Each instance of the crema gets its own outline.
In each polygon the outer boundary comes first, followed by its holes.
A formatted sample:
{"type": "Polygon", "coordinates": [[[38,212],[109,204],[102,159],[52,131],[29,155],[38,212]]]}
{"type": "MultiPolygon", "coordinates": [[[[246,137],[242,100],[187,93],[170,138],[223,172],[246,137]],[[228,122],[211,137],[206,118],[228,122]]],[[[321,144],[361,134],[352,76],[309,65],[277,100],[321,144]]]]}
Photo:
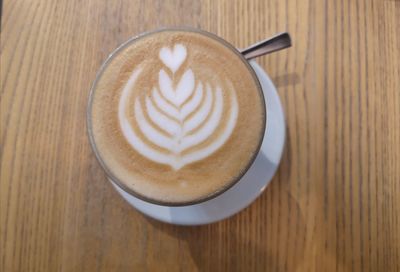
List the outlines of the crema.
{"type": "Polygon", "coordinates": [[[266,119],[266,110],[261,90],[257,78],[249,65],[237,50],[221,39],[209,33],[191,30],[163,30],[132,39],[116,50],[103,66],[93,86],[89,104],[88,120],[92,144],[100,161],[112,179],[119,185],[136,196],[155,203],[176,205],[193,202],[210,197],[226,189],[241,177],[255,158],[263,137],[266,119]]]}

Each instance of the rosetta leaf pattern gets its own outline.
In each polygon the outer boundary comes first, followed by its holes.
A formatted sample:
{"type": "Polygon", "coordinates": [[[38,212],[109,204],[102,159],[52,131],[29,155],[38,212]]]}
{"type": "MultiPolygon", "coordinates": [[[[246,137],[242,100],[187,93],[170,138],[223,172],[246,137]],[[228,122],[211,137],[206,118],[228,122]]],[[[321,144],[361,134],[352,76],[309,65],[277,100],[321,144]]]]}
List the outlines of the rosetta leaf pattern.
{"type": "Polygon", "coordinates": [[[170,49],[165,47],[160,50],[159,58],[165,66],[158,72],[158,84],[152,88],[151,95],[145,97],[144,103],[136,96],[134,104],[134,119],[140,132],[139,134],[130,124],[126,116],[127,103],[121,99],[130,95],[130,90],[135,89],[135,82],[142,70],[138,68],[133,73],[123,90],[120,102],[119,117],[122,130],[125,137],[134,149],[147,158],[157,163],[170,165],[173,169],[178,170],[186,165],[205,158],[209,156],[221,147],[229,138],[236,124],[238,113],[238,104],[235,92],[232,87],[228,97],[224,98],[223,91],[218,85],[214,88],[207,82],[196,81],[193,70],[189,68],[185,70],[180,78],[176,78],[176,73],[181,67],[187,56],[186,46],[179,44],[170,49]],[[198,148],[194,148],[212,137],[213,141],[207,145],[198,148]],[[223,112],[226,107],[230,115],[222,121],[223,112]],[[215,135],[218,128],[223,128],[215,135]],[[190,148],[190,152],[182,153],[190,148]]]}

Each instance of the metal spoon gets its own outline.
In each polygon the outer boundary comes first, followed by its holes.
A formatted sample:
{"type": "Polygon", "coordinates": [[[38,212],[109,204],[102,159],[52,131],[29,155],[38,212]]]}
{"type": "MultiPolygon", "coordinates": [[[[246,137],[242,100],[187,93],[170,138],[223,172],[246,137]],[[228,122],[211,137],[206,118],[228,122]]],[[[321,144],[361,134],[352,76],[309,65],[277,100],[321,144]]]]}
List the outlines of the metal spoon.
{"type": "Polygon", "coordinates": [[[252,45],[245,49],[241,50],[241,52],[246,59],[249,60],[256,57],[274,52],[280,50],[287,48],[291,46],[291,39],[289,33],[285,32],[284,33],[280,33],[272,37],[252,45]]]}

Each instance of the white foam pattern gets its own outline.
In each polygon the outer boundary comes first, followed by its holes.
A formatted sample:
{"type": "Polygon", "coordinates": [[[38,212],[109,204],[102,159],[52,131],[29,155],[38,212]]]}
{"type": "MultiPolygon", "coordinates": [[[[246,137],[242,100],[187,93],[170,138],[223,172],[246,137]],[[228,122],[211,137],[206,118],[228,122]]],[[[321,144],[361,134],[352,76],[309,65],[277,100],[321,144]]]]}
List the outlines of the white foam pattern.
{"type": "Polygon", "coordinates": [[[187,50],[183,44],[175,44],[172,50],[166,47],[161,48],[158,56],[167,69],[173,74],[172,78],[165,69],[160,69],[158,77],[158,83],[143,100],[138,94],[134,99],[133,109],[129,107],[129,99],[137,81],[144,68],[140,65],[133,71],[124,87],[120,98],[118,115],[122,133],[131,146],[141,155],[154,162],[168,165],[177,170],[189,164],[206,158],[218,150],[230,137],[236,125],[238,114],[238,103],[235,91],[232,87],[225,91],[228,95],[224,96],[219,83],[213,82],[216,87],[212,88],[210,83],[198,81],[196,86],[195,75],[191,69],[187,69],[179,79],[175,79],[175,74],[186,60],[187,50]],[[129,113],[133,113],[134,120],[128,118],[129,113]],[[130,122],[136,122],[136,130],[130,122]],[[227,118],[223,118],[224,111],[228,114],[227,118]]]}

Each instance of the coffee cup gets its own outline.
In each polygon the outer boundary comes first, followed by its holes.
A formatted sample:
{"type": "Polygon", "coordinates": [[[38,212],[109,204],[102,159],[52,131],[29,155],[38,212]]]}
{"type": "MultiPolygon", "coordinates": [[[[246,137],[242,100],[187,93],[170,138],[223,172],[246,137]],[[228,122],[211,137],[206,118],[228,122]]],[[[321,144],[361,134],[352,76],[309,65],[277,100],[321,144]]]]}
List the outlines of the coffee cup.
{"type": "Polygon", "coordinates": [[[146,33],[129,40],[115,50],[100,68],[90,92],[87,115],[87,120],[90,143],[98,160],[108,176],[116,185],[129,194],[150,203],[167,206],[183,206],[197,204],[218,196],[238,182],[252,164],[262,143],[267,119],[264,97],[258,78],[245,57],[232,45],[218,36],[202,30],[187,28],[171,28],[146,33]]]}

